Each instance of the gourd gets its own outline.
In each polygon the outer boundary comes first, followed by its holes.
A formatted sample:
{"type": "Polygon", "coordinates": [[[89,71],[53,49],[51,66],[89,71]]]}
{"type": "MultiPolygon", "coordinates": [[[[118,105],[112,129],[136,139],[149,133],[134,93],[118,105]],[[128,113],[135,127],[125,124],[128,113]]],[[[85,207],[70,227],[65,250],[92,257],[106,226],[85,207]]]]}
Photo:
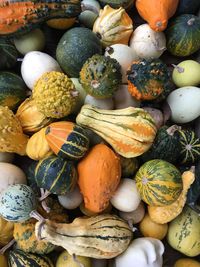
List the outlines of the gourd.
{"type": "Polygon", "coordinates": [[[65,30],[71,27],[76,21],[76,17],[72,17],[74,18],[59,18],[55,19],[57,18],[51,19],[46,21],[46,24],[50,27],[54,29],[63,30],[65,30]]]}
{"type": "Polygon", "coordinates": [[[190,257],[194,257],[200,254],[200,241],[199,243],[200,237],[200,216],[188,206],[185,206],[181,214],[177,217],[171,222],[169,223],[169,227],[167,236],[167,240],[170,246],[176,250],[190,257]]]}
{"type": "Polygon", "coordinates": [[[13,161],[14,157],[14,153],[2,152],[0,152],[0,162],[12,163],[11,162],[13,161]]]}
{"type": "Polygon", "coordinates": [[[131,10],[130,9],[133,5],[135,1],[135,0],[132,1],[128,0],[99,0],[99,2],[103,8],[105,5],[109,5],[111,7],[116,9],[122,7],[127,10],[131,10]]]}
{"type": "Polygon", "coordinates": [[[130,39],[130,46],[137,55],[140,58],[144,59],[159,58],[163,53],[166,49],[166,38],[164,33],[162,32],[157,32],[151,29],[149,25],[147,24],[141,24],[141,25],[137,27],[134,31],[132,36],[130,39]]]}
{"type": "Polygon", "coordinates": [[[49,156],[49,155],[53,154],[53,152],[50,148],[46,139],[45,136],[46,126],[39,131],[32,135],[28,141],[26,149],[26,152],[29,158],[30,158],[37,161],[49,156]]]}
{"type": "Polygon", "coordinates": [[[32,1],[26,2],[28,1],[18,2],[12,0],[8,2],[6,0],[2,0],[0,9],[1,13],[1,19],[0,36],[6,36],[13,37],[19,34],[23,34],[28,31],[29,31],[35,27],[40,23],[44,22],[46,20],[53,18],[64,17],[68,18],[75,17],[80,13],[80,0],[66,1],[55,1],[51,2],[47,1],[32,1]]]}
{"type": "Polygon", "coordinates": [[[82,214],[88,217],[94,216],[102,214],[110,214],[112,209],[112,206],[109,202],[109,204],[103,211],[99,212],[94,212],[85,207],[85,206],[84,202],[82,202],[79,207],[80,210],[82,214]]]}
{"type": "Polygon", "coordinates": [[[92,267],[92,263],[90,258],[88,257],[78,256],[70,255],[65,249],[58,257],[55,267],[66,267],[68,266],[73,267],[77,267],[78,263],[79,265],[83,265],[85,267],[92,267]]]}
{"type": "Polygon", "coordinates": [[[178,259],[175,263],[173,267],[200,267],[200,265],[199,261],[197,261],[193,259],[187,258],[182,258],[178,259]]]}
{"type": "Polygon", "coordinates": [[[100,215],[87,218],[81,217],[75,219],[72,223],[68,224],[58,224],[47,220],[45,223],[36,223],[35,230],[37,237],[50,242],[56,245],[61,246],[68,251],[69,255],[76,254],[82,256],[101,259],[107,259],[115,257],[120,254],[125,250],[126,250],[132,238],[133,234],[127,223],[115,215],[104,214],[106,215],[100,215]]]}
{"type": "Polygon", "coordinates": [[[163,206],[164,207],[156,206],[148,206],[148,211],[149,215],[152,220],[153,221],[159,224],[164,224],[169,222],[176,218],[182,211],[184,206],[186,202],[187,196],[188,191],[191,185],[194,181],[195,179],[194,168],[189,169],[191,170],[185,171],[184,171],[182,175],[183,185],[183,189],[180,195],[176,201],[169,205],[163,206]]]}
{"type": "Polygon", "coordinates": [[[127,177],[132,177],[138,169],[139,167],[139,163],[137,158],[127,158],[120,156],[121,167],[122,177],[126,178],[127,177]]]}
{"type": "MultiPolygon", "coordinates": [[[[10,242],[12,240],[13,236],[13,232],[14,226],[13,222],[11,222],[4,220],[1,216],[0,218],[0,247],[4,246],[10,242]]],[[[1,264],[0,266],[2,266],[1,264]]]]}
{"type": "Polygon", "coordinates": [[[165,118],[164,112],[163,112],[159,109],[158,108],[154,108],[146,106],[141,107],[148,112],[149,112],[153,119],[154,119],[157,129],[158,129],[162,126],[164,125],[164,116],[165,118]]]}
{"type": "Polygon", "coordinates": [[[102,211],[109,205],[109,201],[112,196],[116,190],[119,184],[121,176],[121,169],[120,160],[118,156],[114,152],[114,151],[104,144],[97,144],[91,148],[86,156],[79,162],[77,167],[78,171],[78,182],[82,195],[83,195],[85,207],[91,211],[97,213],[102,211]]]}
{"type": "Polygon", "coordinates": [[[17,62],[18,54],[18,52],[16,48],[12,42],[12,41],[7,39],[1,38],[0,39],[0,51],[1,57],[0,66],[0,70],[10,69],[10,68],[14,67],[17,62]]]}
{"type": "Polygon", "coordinates": [[[6,255],[0,254],[0,266],[4,267],[8,267],[7,258],[4,256],[6,255]]]}
{"type": "Polygon", "coordinates": [[[102,54],[102,46],[100,41],[98,37],[89,29],[81,27],[74,27],[66,32],[61,38],[57,45],[56,52],[56,57],[58,62],[65,73],[69,76],[75,78],[79,78],[79,73],[83,65],[87,59],[91,57],[95,54],[102,54]]]}
{"type": "Polygon", "coordinates": [[[84,89],[87,93],[88,94],[94,97],[101,99],[108,98],[112,97],[114,93],[118,88],[118,87],[121,82],[121,68],[119,63],[114,59],[100,55],[94,55],[85,62],[80,72],[80,81],[84,89]]]}
{"type": "Polygon", "coordinates": [[[114,109],[114,102],[112,97],[104,99],[99,99],[94,97],[90,95],[86,95],[86,97],[84,103],[85,104],[89,104],[96,107],[100,109],[105,109],[110,110],[114,109]]]}
{"type": "Polygon", "coordinates": [[[100,10],[99,15],[95,22],[93,26],[93,32],[96,33],[104,47],[106,47],[115,44],[123,44],[128,45],[129,40],[131,35],[133,31],[133,24],[132,20],[126,12],[124,8],[120,7],[118,9],[114,9],[108,5],[107,5],[102,9],[100,10]]]}
{"type": "Polygon", "coordinates": [[[188,56],[194,53],[199,50],[200,46],[200,35],[199,31],[200,25],[200,18],[194,15],[188,14],[184,14],[179,16],[172,19],[166,31],[167,46],[167,50],[173,55],[181,57],[188,56]]]}
{"type": "Polygon", "coordinates": [[[45,132],[45,136],[49,146],[56,155],[60,157],[69,159],[73,160],[77,160],[83,157],[87,151],[89,146],[89,140],[85,131],[82,127],[79,126],[72,122],[64,121],[59,121],[61,122],[56,122],[52,123],[46,128],[45,132]]]}
{"type": "Polygon", "coordinates": [[[144,109],[129,107],[129,108],[114,110],[101,110],[89,105],[84,105],[76,118],[76,122],[82,126],[89,128],[102,137],[105,141],[109,143],[117,153],[125,157],[130,158],[138,156],[142,154],[149,149],[152,144],[156,134],[156,128],[154,122],[149,113],[143,110],[144,109]]]}
{"type": "Polygon", "coordinates": [[[184,14],[196,14],[200,7],[200,2],[197,0],[180,0],[179,3],[176,13],[177,15],[184,14]]]}
{"type": "Polygon", "coordinates": [[[127,221],[129,225],[133,225],[138,223],[142,220],[145,215],[145,208],[143,202],[141,201],[137,208],[134,210],[130,212],[127,212],[119,211],[119,216],[123,219],[127,221]]]}
{"type": "Polygon", "coordinates": [[[114,99],[115,109],[121,109],[131,107],[136,107],[136,108],[140,107],[141,102],[135,98],[131,96],[131,95],[128,90],[128,85],[126,84],[121,84],[117,91],[115,93],[113,97],[114,99]]]}
{"type": "Polygon", "coordinates": [[[59,203],[65,208],[70,210],[73,209],[77,208],[82,202],[83,200],[82,193],[81,195],[80,190],[78,186],[75,186],[75,187],[72,192],[69,192],[64,195],[59,195],[58,198],[59,203]]]}
{"type": "Polygon", "coordinates": [[[79,94],[78,95],[77,100],[74,107],[72,111],[73,114],[78,114],[78,113],[83,105],[84,105],[84,103],[86,96],[87,95],[85,91],[80,83],[79,79],[77,78],[71,78],[72,81],[74,85],[76,90],[77,90],[79,94]]]}
{"type": "Polygon", "coordinates": [[[164,252],[164,247],[163,243],[159,240],[154,238],[146,237],[140,237],[142,238],[137,238],[131,242],[131,243],[126,251],[117,257],[116,256],[115,262],[115,266],[118,267],[132,267],[133,262],[136,266],[145,267],[162,267],[163,260],[162,256],[164,252]]]}
{"type": "Polygon", "coordinates": [[[166,64],[159,59],[150,59],[146,60],[144,59],[140,59],[142,60],[134,61],[127,72],[128,85],[128,89],[131,95],[137,99],[138,100],[153,100],[157,98],[162,94],[164,94],[165,89],[168,81],[170,77],[168,69],[166,64]]]}
{"type": "Polygon", "coordinates": [[[149,205],[154,206],[163,206],[172,204],[173,202],[177,200],[181,193],[183,188],[183,184],[180,171],[172,164],[166,161],[158,159],[154,159],[146,162],[140,167],[135,176],[136,185],[139,192],[143,201],[149,205]]]}
{"type": "Polygon", "coordinates": [[[179,0],[169,0],[165,1],[159,0],[160,1],[154,0],[136,0],[136,6],[137,10],[142,18],[147,21],[152,30],[160,32],[165,30],[167,26],[168,22],[169,19],[175,14],[178,4],[179,0]]]}

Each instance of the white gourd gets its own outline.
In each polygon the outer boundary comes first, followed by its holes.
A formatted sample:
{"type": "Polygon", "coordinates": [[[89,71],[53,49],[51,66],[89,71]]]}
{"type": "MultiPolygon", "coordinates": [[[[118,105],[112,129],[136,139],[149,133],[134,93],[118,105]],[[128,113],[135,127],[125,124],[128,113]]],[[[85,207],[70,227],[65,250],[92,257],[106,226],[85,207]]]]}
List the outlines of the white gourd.
{"type": "Polygon", "coordinates": [[[120,85],[119,89],[116,91],[113,98],[114,98],[114,101],[115,109],[121,109],[129,107],[140,107],[140,101],[137,100],[133,97],[131,95],[128,90],[128,86],[124,84],[122,85],[120,85]]]}
{"type": "Polygon", "coordinates": [[[81,194],[78,186],[76,186],[73,191],[68,193],[64,195],[59,195],[58,198],[59,203],[65,208],[68,209],[74,209],[78,207],[81,203],[83,200],[83,198],[81,194]]]}
{"type": "Polygon", "coordinates": [[[112,110],[114,107],[113,99],[112,98],[102,99],[98,99],[92,96],[88,95],[85,98],[84,104],[89,104],[101,109],[112,110]]]}

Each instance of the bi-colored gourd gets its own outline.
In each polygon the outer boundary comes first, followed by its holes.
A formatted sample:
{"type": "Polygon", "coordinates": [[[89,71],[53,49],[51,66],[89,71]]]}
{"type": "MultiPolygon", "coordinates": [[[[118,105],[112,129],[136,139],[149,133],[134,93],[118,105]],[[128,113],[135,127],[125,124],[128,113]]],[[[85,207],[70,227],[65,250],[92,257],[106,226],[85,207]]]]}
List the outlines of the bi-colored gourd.
{"type": "Polygon", "coordinates": [[[152,144],[156,134],[157,130],[153,120],[148,112],[142,109],[130,107],[128,108],[116,110],[102,110],[89,105],[84,105],[76,118],[76,122],[82,126],[86,127],[92,130],[99,135],[112,146],[115,151],[121,155],[125,157],[130,158],[138,156],[142,154],[148,150],[152,144]]]}
{"type": "Polygon", "coordinates": [[[133,236],[132,230],[129,227],[127,223],[118,217],[114,215],[105,214],[87,218],[76,218],[72,223],[68,224],[59,224],[48,221],[42,223],[36,223],[35,231],[37,237],[50,242],[56,245],[61,246],[67,250],[71,254],[77,254],[77,255],[95,258],[105,258],[107,259],[115,257],[120,254],[125,250],[126,250],[133,236]]]}
{"type": "Polygon", "coordinates": [[[151,28],[155,31],[163,31],[166,29],[168,22],[169,18],[170,18],[175,14],[178,4],[179,0],[136,0],[136,7],[140,15],[143,19],[147,21],[151,28]]]}

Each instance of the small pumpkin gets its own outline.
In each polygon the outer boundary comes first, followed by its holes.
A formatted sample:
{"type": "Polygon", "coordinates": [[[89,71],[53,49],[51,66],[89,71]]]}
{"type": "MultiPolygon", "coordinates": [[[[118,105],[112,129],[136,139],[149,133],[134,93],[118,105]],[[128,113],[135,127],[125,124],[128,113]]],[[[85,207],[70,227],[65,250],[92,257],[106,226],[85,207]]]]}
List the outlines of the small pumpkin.
{"type": "MultiPolygon", "coordinates": [[[[14,223],[12,222],[7,221],[1,217],[0,218],[0,247],[2,247],[9,243],[9,241],[11,241],[13,237],[14,223]]],[[[1,264],[0,266],[2,266],[1,264]]]]}
{"type": "Polygon", "coordinates": [[[115,44],[123,44],[128,45],[129,40],[131,35],[133,31],[133,24],[132,20],[126,12],[124,8],[120,7],[117,9],[112,8],[108,5],[107,5],[99,12],[99,16],[95,21],[95,22],[93,26],[93,32],[97,34],[97,35],[100,39],[104,47],[106,47],[115,44]]]}

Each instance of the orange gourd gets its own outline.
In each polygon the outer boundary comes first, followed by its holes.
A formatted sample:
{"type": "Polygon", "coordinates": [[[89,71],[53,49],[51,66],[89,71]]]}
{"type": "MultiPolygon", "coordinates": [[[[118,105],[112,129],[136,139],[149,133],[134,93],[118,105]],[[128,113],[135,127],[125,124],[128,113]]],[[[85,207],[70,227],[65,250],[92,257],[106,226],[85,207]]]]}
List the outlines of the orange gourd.
{"type": "Polygon", "coordinates": [[[114,152],[111,148],[104,144],[98,144],[93,146],[87,155],[79,162],[78,167],[78,173],[79,177],[78,182],[80,190],[83,195],[85,207],[90,211],[98,213],[102,211],[108,207],[109,201],[116,189],[120,181],[121,175],[121,170],[120,159],[114,152]]]}
{"type": "Polygon", "coordinates": [[[180,0],[136,0],[136,7],[141,17],[148,22],[149,26],[155,31],[160,32],[165,30],[167,26],[168,20],[170,18],[175,14],[179,1],[180,0]]]}

